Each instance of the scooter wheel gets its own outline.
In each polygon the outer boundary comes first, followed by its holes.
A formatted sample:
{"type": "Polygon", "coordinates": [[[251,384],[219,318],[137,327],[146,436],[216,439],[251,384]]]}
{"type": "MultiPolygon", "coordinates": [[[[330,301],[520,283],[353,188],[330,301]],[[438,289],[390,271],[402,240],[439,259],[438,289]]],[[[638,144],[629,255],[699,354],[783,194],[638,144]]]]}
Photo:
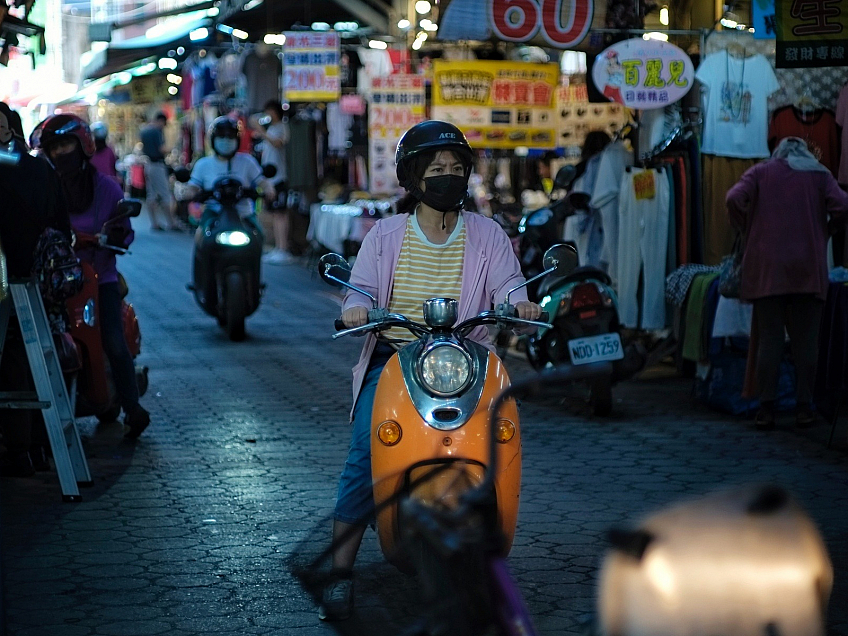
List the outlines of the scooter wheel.
{"type": "Polygon", "coordinates": [[[590,387],[590,401],[594,415],[600,417],[606,417],[611,414],[613,405],[612,398],[612,387],[610,378],[606,377],[594,381],[590,387]]]}
{"type": "Polygon", "coordinates": [[[244,282],[241,274],[237,272],[231,272],[226,276],[225,287],[225,303],[226,329],[228,337],[233,341],[240,341],[245,339],[246,294],[244,282]]]}
{"type": "Polygon", "coordinates": [[[141,397],[145,395],[148,389],[149,385],[148,375],[149,369],[147,366],[135,365],[135,373],[139,396],[141,397]]]}

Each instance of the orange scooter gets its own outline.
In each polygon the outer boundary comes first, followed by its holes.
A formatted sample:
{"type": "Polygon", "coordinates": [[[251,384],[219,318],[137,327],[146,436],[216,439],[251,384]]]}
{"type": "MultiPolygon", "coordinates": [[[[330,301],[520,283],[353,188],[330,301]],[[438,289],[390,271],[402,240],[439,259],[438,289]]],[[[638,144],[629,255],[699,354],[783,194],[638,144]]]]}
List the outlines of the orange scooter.
{"type": "MultiPolygon", "coordinates": [[[[521,479],[521,435],[516,401],[509,400],[501,407],[493,444],[490,423],[490,410],[497,395],[510,384],[505,367],[493,352],[466,337],[476,326],[495,325],[500,328],[528,326],[548,327],[544,313],[539,322],[519,319],[509,301],[511,293],[533,281],[529,281],[509,291],[503,304],[457,325],[457,300],[438,297],[424,302],[424,325],[378,307],[376,298],[350,284],[350,266],[339,254],[327,254],[319,262],[319,274],[328,284],[346,287],[370,297],[375,305],[368,315],[368,324],[349,330],[337,319],[334,338],[401,327],[410,331],[418,338],[395,353],[384,367],[377,389],[372,413],[371,462],[378,535],[381,549],[387,560],[406,572],[418,559],[404,548],[406,499],[413,499],[420,504],[445,510],[455,510],[464,495],[484,482],[493,446],[495,450],[492,507],[487,516],[503,536],[502,550],[505,557],[511,548],[517,520],[521,479]]],[[[545,271],[538,276],[566,272],[577,266],[576,250],[565,245],[552,247],[545,257],[545,271]]]]}
{"type": "MultiPolygon", "coordinates": [[[[101,422],[112,422],[119,416],[121,407],[106,354],[103,348],[100,330],[99,282],[97,274],[90,264],[83,262],[84,283],[80,292],[66,301],[65,306],[68,319],[68,330],[79,352],[82,366],[78,374],[71,378],[71,393],[76,417],[95,415],[101,422]]],[[[141,202],[131,199],[125,199],[118,203],[118,214],[105,223],[99,234],[92,235],[76,233],[75,248],[80,249],[105,249],[125,255],[129,250],[106,243],[106,236],[110,225],[127,217],[136,217],[140,214],[141,202]]],[[[141,335],[137,318],[133,306],[122,299],[122,319],[124,336],[133,359],[139,355],[141,346],[141,335]]],[[[148,367],[137,365],[135,371],[140,396],[144,395],[148,387],[148,367]]],[[[122,286],[127,292],[125,282],[122,286]]]]}

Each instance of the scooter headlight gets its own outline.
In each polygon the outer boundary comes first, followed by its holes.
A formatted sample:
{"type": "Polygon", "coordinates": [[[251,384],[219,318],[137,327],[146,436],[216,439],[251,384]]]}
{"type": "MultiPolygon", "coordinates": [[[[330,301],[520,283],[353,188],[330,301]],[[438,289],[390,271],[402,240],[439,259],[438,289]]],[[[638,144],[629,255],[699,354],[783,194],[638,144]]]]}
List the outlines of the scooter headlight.
{"type": "Polygon", "coordinates": [[[436,344],[422,355],[419,365],[419,375],[424,386],[435,395],[448,396],[458,393],[467,385],[471,378],[471,358],[462,348],[450,343],[436,344]]]}
{"type": "Polygon", "coordinates": [[[95,303],[94,299],[88,299],[83,307],[82,314],[83,321],[87,326],[91,327],[95,327],[96,316],[95,307],[95,303]]]}
{"type": "Polygon", "coordinates": [[[250,237],[245,232],[238,230],[233,231],[228,231],[222,232],[216,236],[216,243],[229,246],[243,246],[250,243],[250,237]]]}

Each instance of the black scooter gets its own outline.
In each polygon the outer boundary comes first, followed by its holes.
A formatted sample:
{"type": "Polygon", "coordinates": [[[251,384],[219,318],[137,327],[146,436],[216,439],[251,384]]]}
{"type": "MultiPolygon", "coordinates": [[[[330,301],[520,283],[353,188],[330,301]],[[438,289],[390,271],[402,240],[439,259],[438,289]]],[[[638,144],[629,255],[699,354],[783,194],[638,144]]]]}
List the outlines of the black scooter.
{"type": "MultiPolygon", "coordinates": [[[[193,283],[186,286],[192,291],[199,306],[209,315],[215,317],[232,342],[245,339],[245,319],[257,310],[264,289],[260,270],[264,236],[254,216],[242,218],[236,205],[244,198],[256,199],[259,195],[255,190],[243,187],[238,179],[225,176],[216,181],[212,190],[203,192],[194,199],[207,202],[194,238],[193,283]]],[[[190,176],[189,170],[180,170],[177,175],[178,181],[187,182],[190,176]]],[[[272,166],[264,166],[263,173],[266,178],[272,178],[277,170],[272,166]]]]}
{"type": "MultiPolygon", "coordinates": [[[[538,330],[526,338],[526,351],[529,362],[539,371],[551,367],[559,370],[587,365],[605,370],[585,377],[590,390],[589,399],[594,415],[608,416],[613,408],[612,385],[631,377],[646,365],[646,353],[639,343],[624,344],[621,340],[617,298],[608,275],[596,267],[584,266],[573,269],[566,275],[549,277],[532,287],[533,298],[550,315],[553,328],[538,330]]],[[[561,239],[562,224],[567,217],[588,208],[590,196],[581,192],[572,192],[554,201],[549,207],[534,211],[523,218],[520,228],[522,235],[522,273],[528,278],[535,275],[543,266],[539,255],[561,239]]],[[[559,171],[555,180],[555,189],[568,189],[577,175],[572,166],[567,166],[559,171]]]]}

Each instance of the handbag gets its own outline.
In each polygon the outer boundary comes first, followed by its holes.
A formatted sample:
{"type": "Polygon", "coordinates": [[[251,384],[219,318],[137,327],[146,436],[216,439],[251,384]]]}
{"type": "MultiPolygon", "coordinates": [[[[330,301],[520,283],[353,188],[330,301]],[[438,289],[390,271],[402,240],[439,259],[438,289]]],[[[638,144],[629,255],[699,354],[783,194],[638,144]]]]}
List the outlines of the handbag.
{"type": "Polygon", "coordinates": [[[731,254],[723,258],[719,270],[719,283],[718,290],[721,295],[727,298],[735,299],[739,298],[742,269],[742,263],[744,252],[744,243],[741,233],[737,235],[731,254]]]}
{"type": "Polygon", "coordinates": [[[50,305],[63,302],[81,291],[84,281],[84,275],[82,266],[75,254],[71,243],[63,233],[53,228],[47,227],[40,237],[34,251],[34,258],[31,274],[37,278],[45,305],[50,305]]]}

